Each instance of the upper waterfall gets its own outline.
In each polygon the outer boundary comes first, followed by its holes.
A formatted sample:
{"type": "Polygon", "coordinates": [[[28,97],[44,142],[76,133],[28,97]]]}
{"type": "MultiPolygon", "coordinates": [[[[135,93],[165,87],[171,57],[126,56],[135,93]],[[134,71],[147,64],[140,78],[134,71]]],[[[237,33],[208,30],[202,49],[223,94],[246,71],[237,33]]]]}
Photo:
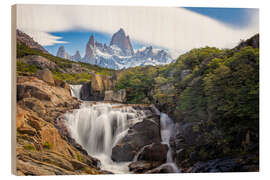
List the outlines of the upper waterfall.
{"type": "Polygon", "coordinates": [[[70,87],[70,91],[72,96],[77,98],[80,99],[80,94],[82,86],[83,85],[69,85],[70,87]]]}

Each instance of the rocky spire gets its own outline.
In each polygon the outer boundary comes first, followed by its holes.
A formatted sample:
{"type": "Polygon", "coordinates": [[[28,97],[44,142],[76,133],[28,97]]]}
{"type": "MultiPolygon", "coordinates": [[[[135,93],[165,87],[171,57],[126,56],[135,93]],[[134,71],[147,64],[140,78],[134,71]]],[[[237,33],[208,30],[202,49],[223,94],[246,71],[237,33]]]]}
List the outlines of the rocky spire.
{"type": "Polygon", "coordinates": [[[131,44],[129,36],[126,36],[126,35],[123,29],[121,27],[120,30],[113,34],[110,44],[110,46],[115,45],[121,49],[124,55],[133,55],[134,53],[133,48],[131,44]]]}
{"type": "Polygon", "coordinates": [[[88,43],[90,43],[88,44],[94,46],[95,44],[94,36],[92,34],[91,36],[88,43]]]}
{"type": "Polygon", "coordinates": [[[94,58],[95,42],[94,37],[95,36],[91,35],[89,40],[86,46],[85,56],[84,58],[86,62],[93,64],[95,62],[91,62],[95,59],[94,58]]]}
{"type": "Polygon", "coordinates": [[[55,56],[67,59],[70,59],[70,56],[69,55],[65,50],[64,46],[60,46],[57,52],[57,55],[55,56]]]}

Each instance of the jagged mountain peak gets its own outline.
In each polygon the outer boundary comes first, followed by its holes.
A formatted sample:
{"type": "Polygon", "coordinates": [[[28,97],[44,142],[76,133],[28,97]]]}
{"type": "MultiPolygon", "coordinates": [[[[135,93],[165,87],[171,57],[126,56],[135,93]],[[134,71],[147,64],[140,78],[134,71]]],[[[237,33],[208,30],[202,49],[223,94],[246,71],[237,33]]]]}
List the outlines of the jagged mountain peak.
{"type": "Polygon", "coordinates": [[[127,37],[125,32],[121,27],[120,30],[113,34],[110,44],[110,46],[111,46],[115,45],[121,49],[124,55],[133,55],[134,53],[134,51],[131,43],[130,40],[129,36],[128,35],[127,37]]]}
{"type": "Polygon", "coordinates": [[[93,35],[91,35],[89,40],[88,43],[90,45],[94,46],[95,44],[95,40],[93,35]]]}
{"type": "Polygon", "coordinates": [[[65,48],[63,45],[59,47],[57,53],[57,55],[55,56],[67,59],[70,59],[70,55],[66,52],[65,48]]]}

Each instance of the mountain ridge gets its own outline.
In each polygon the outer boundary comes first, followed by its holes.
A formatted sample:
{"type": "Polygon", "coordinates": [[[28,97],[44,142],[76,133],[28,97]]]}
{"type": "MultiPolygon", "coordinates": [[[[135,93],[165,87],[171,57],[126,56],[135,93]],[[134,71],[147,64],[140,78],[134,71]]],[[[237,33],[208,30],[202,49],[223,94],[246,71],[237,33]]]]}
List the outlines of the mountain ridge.
{"type": "MultiPolygon", "coordinates": [[[[174,61],[167,50],[154,48],[152,46],[144,47],[145,51],[139,50],[134,51],[130,38],[130,36],[126,34],[124,30],[121,28],[117,32],[113,34],[109,45],[103,44],[95,40],[94,35],[91,35],[86,45],[85,52],[85,56],[83,57],[74,59],[74,57],[65,55],[65,53],[57,54],[58,57],[74,60],[99,66],[112,69],[125,69],[130,67],[150,65],[162,65],[167,64],[174,61]]],[[[61,47],[57,50],[59,51],[61,47]]]]}

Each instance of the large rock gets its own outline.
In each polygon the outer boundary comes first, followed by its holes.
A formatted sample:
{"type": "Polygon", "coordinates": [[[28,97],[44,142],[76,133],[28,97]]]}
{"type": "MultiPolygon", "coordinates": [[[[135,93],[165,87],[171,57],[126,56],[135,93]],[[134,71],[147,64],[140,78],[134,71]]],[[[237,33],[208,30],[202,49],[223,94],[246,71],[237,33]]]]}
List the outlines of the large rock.
{"type": "Polygon", "coordinates": [[[113,81],[111,77],[107,76],[100,75],[94,74],[93,75],[91,79],[91,95],[98,98],[99,99],[103,100],[104,98],[104,94],[106,90],[112,90],[113,88],[113,81]]]}
{"type": "Polygon", "coordinates": [[[131,44],[129,36],[126,36],[126,35],[123,29],[121,28],[119,31],[113,34],[110,44],[110,46],[114,45],[118,47],[122,50],[124,56],[125,55],[133,55],[134,53],[134,51],[131,44]]]}
{"type": "Polygon", "coordinates": [[[127,134],[112,150],[112,157],[111,155],[112,160],[117,161],[131,161],[139,151],[141,148],[147,145],[154,143],[160,143],[161,141],[160,128],[160,123],[159,118],[160,116],[155,114],[154,110],[153,109],[151,113],[150,111],[150,116],[146,117],[143,121],[137,123],[131,127],[130,128],[127,134]],[[118,153],[120,152],[125,152],[123,153],[118,153]]]}
{"type": "Polygon", "coordinates": [[[126,91],[125,89],[121,89],[115,92],[111,90],[107,91],[105,91],[105,95],[104,100],[107,101],[111,101],[123,103],[126,102],[126,91]]]}
{"type": "Polygon", "coordinates": [[[53,62],[54,61],[49,60],[46,58],[41,56],[35,55],[30,55],[32,56],[27,56],[21,59],[25,62],[29,64],[33,64],[34,65],[40,69],[48,69],[52,71],[53,70],[58,66],[53,62]]]}
{"type": "Polygon", "coordinates": [[[144,147],[143,148],[141,152],[139,152],[137,160],[150,161],[158,161],[162,163],[165,163],[167,159],[167,153],[169,149],[167,144],[155,143],[148,145],[144,147]]]}
{"type": "Polygon", "coordinates": [[[137,162],[133,162],[129,164],[129,170],[134,173],[146,173],[148,171],[160,166],[162,163],[158,161],[135,161],[137,162]]]}
{"type": "Polygon", "coordinates": [[[168,145],[159,143],[152,143],[152,144],[142,147],[140,151],[138,152],[133,160],[133,161],[129,166],[130,171],[134,172],[135,173],[146,173],[146,172],[155,168],[166,162],[167,159],[168,145]]]}
{"type": "Polygon", "coordinates": [[[41,70],[37,72],[37,77],[50,85],[55,85],[52,73],[47,69],[43,70],[41,70]]]}

